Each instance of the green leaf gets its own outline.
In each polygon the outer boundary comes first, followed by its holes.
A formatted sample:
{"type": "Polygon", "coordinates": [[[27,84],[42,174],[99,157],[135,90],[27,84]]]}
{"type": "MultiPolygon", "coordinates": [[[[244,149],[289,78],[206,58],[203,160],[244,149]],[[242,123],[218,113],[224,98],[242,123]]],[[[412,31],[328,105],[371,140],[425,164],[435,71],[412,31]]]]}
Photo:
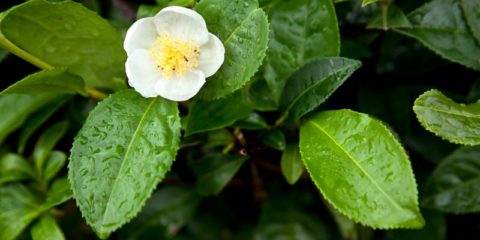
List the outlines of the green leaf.
{"type": "Polygon", "coordinates": [[[467,23],[474,36],[479,44],[480,44],[480,2],[477,0],[461,0],[461,6],[467,23]]]}
{"type": "Polygon", "coordinates": [[[216,74],[209,78],[199,93],[199,96],[204,99],[211,100],[223,97],[239,89],[248,82],[258,69],[262,63],[267,48],[268,40],[268,22],[264,11],[258,7],[258,0],[233,1],[227,0],[202,0],[195,6],[195,10],[203,16],[207,24],[209,31],[219,37],[225,47],[225,59],[223,65],[216,74]]]}
{"type": "Polygon", "coordinates": [[[58,151],[52,151],[47,159],[46,159],[44,171],[43,170],[44,175],[44,179],[47,181],[53,178],[62,168],[65,165],[67,157],[65,153],[58,151]]]}
{"type": "Polygon", "coordinates": [[[51,187],[48,192],[47,197],[45,201],[42,205],[42,208],[46,210],[61,204],[69,200],[72,196],[73,195],[72,190],[70,183],[67,178],[62,178],[54,181],[51,187]]]}
{"type": "Polygon", "coordinates": [[[34,132],[44,123],[60,108],[66,103],[69,98],[66,96],[53,102],[44,107],[30,116],[23,126],[19,135],[19,139],[17,152],[21,154],[24,152],[26,146],[29,139],[34,132]]]}
{"type": "Polygon", "coordinates": [[[27,161],[22,156],[12,153],[8,153],[0,158],[0,185],[4,183],[10,182],[19,181],[32,178],[34,174],[33,170],[27,161]]]}
{"type": "Polygon", "coordinates": [[[298,144],[289,144],[285,149],[282,155],[280,164],[282,173],[285,178],[290,185],[294,185],[298,181],[302,174],[304,170],[303,162],[302,162],[299,150],[298,144]]]}
{"type": "Polygon", "coordinates": [[[16,94],[10,94],[6,95],[0,96],[0,112],[9,114],[0,114],[0,143],[12,132],[19,128],[27,118],[30,114],[41,108],[49,103],[59,99],[61,95],[51,94],[41,94],[33,96],[32,95],[16,94]]]}
{"type": "Polygon", "coordinates": [[[418,205],[416,184],[408,157],[400,144],[388,129],[379,121],[371,118],[367,115],[347,110],[338,110],[336,111],[325,111],[314,116],[301,127],[300,134],[300,151],[305,165],[311,177],[325,198],[343,214],[356,221],[371,227],[384,229],[393,228],[420,228],[424,225],[424,221],[419,211],[418,205]]]}
{"type": "Polygon", "coordinates": [[[0,230],[0,239],[5,240],[12,240],[19,236],[24,229],[41,213],[38,202],[37,202],[35,197],[27,188],[20,184],[7,184],[9,185],[0,186],[0,230]]]}
{"type": "Polygon", "coordinates": [[[322,198],[322,199],[325,203],[325,205],[333,218],[343,239],[359,240],[358,235],[357,228],[355,222],[354,222],[344,215],[331,205],[327,203],[326,204],[326,200],[322,198]]]}
{"type": "Polygon", "coordinates": [[[460,6],[460,1],[454,0],[434,0],[411,12],[408,17],[412,27],[405,27],[393,28],[398,32],[419,40],[425,46],[444,58],[476,70],[480,70],[480,46],[471,34],[463,18],[460,6]]]}
{"type": "Polygon", "coordinates": [[[360,61],[336,57],[334,58],[326,58],[314,61],[308,64],[299,70],[290,78],[286,84],[285,90],[282,96],[281,103],[281,109],[285,112],[283,117],[287,117],[290,119],[298,119],[318,106],[326,100],[337,88],[341,86],[350,75],[362,65],[360,61]]]}
{"type": "Polygon", "coordinates": [[[264,129],[268,128],[268,124],[263,117],[259,114],[255,112],[252,112],[247,118],[241,119],[237,121],[233,124],[234,126],[242,129],[253,130],[257,130],[264,129]]]}
{"type": "Polygon", "coordinates": [[[72,1],[59,1],[33,0],[14,7],[6,12],[0,23],[0,44],[13,53],[38,66],[43,69],[50,69],[54,67],[66,67],[71,73],[81,76],[85,81],[86,85],[94,87],[109,88],[113,87],[115,78],[125,79],[124,63],[127,58],[122,46],[124,40],[120,35],[109,23],[94,12],[80,4],[72,1]]]}
{"type": "Polygon", "coordinates": [[[425,187],[425,194],[421,202],[423,206],[429,207],[441,211],[451,213],[472,213],[480,211],[480,198],[478,197],[480,193],[480,147],[461,147],[441,162],[431,175],[425,187]]]}
{"type": "Polygon", "coordinates": [[[270,87],[271,93],[278,104],[286,82],[288,78],[307,63],[318,58],[334,56],[338,56],[340,52],[340,39],[335,10],[331,0],[295,0],[293,1],[283,1],[273,6],[269,13],[270,16],[271,28],[270,40],[265,63],[265,77],[266,81],[270,87]]]}
{"type": "Polygon", "coordinates": [[[208,156],[196,161],[192,161],[190,165],[193,170],[197,176],[197,191],[202,195],[207,196],[214,195],[218,195],[222,190],[234,176],[247,159],[246,157],[233,156],[229,155],[216,154],[214,155],[208,156]]]}
{"type": "Polygon", "coordinates": [[[197,98],[192,103],[190,107],[184,134],[187,136],[197,133],[224,128],[225,127],[230,126],[238,120],[247,117],[254,109],[244,100],[241,92],[237,91],[237,92],[225,98],[212,101],[207,101],[197,98]]]}
{"type": "Polygon", "coordinates": [[[418,119],[424,128],[438,136],[453,143],[468,145],[476,145],[480,144],[480,101],[469,105],[455,103],[454,101],[447,97],[437,90],[429,90],[416,99],[413,109],[418,119]]]}
{"type": "Polygon", "coordinates": [[[399,7],[395,5],[385,5],[380,8],[377,14],[372,17],[367,26],[367,28],[374,29],[378,29],[387,30],[391,28],[402,27],[411,27],[411,23],[409,21],[407,17],[399,7]]]}
{"type": "Polygon", "coordinates": [[[48,214],[44,214],[38,221],[38,222],[33,225],[31,229],[31,235],[33,240],[43,240],[47,239],[52,240],[61,240],[65,239],[65,238],[61,230],[57,224],[55,219],[51,216],[48,214]]]}
{"type": "Polygon", "coordinates": [[[262,142],[268,146],[272,147],[274,149],[281,151],[285,150],[286,146],[286,141],[285,134],[281,131],[277,129],[269,133],[263,138],[262,137],[262,142]]]}
{"type": "Polygon", "coordinates": [[[75,199],[88,224],[94,229],[101,238],[106,238],[109,234],[134,217],[140,210],[156,186],[169,170],[175,158],[179,143],[180,133],[180,120],[176,103],[160,98],[144,98],[132,90],[124,90],[114,94],[99,104],[90,114],[82,128],[76,137],[72,147],[69,166],[69,178],[72,184],[75,199]]]}
{"type": "Polygon", "coordinates": [[[84,84],[82,79],[75,75],[69,73],[64,69],[53,69],[51,70],[46,70],[42,71],[32,74],[21,80],[12,85],[0,93],[1,95],[15,93],[31,94],[31,95],[47,93],[68,93],[73,94],[78,93],[83,95],[87,95],[84,89],[84,84]]]}
{"type": "Polygon", "coordinates": [[[34,148],[33,157],[36,169],[38,173],[41,173],[43,169],[44,163],[47,158],[50,154],[54,147],[57,143],[65,134],[68,128],[68,122],[63,121],[55,124],[50,127],[44,132],[42,134],[39,138],[34,148]]]}

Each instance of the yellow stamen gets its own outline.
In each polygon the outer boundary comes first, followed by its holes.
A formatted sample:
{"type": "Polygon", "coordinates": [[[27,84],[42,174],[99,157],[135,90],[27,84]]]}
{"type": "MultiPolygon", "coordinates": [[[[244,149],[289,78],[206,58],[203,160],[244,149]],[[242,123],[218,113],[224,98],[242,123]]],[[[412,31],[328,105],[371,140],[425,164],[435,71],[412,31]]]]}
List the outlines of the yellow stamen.
{"type": "Polygon", "coordinates": [[[150,52],[155,60],[157,65],[157,68],[162,71],[164,75],[167,79],[174,75],[178,77],[184,75],[188,71],[194,69],[198,66],[198,58],[200,54],[200,47],[195,44],[194,40],[172,39],[168,33],[165,33],[156,38],[150,48],[150,52]]]}

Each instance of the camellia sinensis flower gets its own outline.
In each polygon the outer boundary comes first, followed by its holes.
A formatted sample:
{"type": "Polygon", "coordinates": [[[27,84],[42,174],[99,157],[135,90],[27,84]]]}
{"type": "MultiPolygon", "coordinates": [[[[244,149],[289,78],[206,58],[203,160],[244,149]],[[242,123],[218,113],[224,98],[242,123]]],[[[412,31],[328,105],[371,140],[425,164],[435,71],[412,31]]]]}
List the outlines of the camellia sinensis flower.
{"type": "Polygon", "coordinates": [[[128,29],[124,44],[128,57],[126,64],[126,72],[129,84],[144,97],[154,97],[158,96],[175,101],[185,101],[197,94],[209,76],[213,75],[220,67],[224,60],[225,49],[221,41],[214,35],[208,32],[206,24],[202,16],[193,10],[181,7],[168,7],[161,10],[156,16],[144,18],[137,21],[128,29]]]}

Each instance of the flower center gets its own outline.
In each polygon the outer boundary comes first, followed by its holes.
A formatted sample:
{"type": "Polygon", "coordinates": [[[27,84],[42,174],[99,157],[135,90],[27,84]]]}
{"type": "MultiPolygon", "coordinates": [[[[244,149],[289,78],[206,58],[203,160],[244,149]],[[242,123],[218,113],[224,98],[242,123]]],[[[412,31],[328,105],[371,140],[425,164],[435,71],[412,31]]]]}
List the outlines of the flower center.
{"type": "Polygon", "coordinates": [[[156,38],[150,48],[150,52],[155,60],[157,65],[157,68],[162,71],[164,75],[167,79],[174,75],[178,77],[184,75],[188,71],[194,69],[198,66],[198,58],[200,54],[200,47],[194,43],[194,40],[172,39],[168,33],[164,33],[156,38]]]}

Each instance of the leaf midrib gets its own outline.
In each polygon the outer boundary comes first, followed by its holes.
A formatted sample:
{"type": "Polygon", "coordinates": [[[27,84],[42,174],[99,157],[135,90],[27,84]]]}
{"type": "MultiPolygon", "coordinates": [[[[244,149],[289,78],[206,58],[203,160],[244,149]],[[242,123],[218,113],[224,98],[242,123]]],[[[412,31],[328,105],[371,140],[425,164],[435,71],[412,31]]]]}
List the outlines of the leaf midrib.
{"type": "Polygon", "coordinates": [[[224,42],[224,45],[226,45],[232,37],[232,36],[236,34],[236,33],[244,24],[254,13],[262,9],[258,8],[257,8],[248,13],[248,14],[239,24],[228,36],[224,42]]]}
{"type": "Polygon", "coordinates": [[[141,117],[136,129],[135,130],[131,138],[124,156],[122,160],[122,163],[116,177],[113,185],[110,192],[105,209],[103,214],[101,223],[100,228],[100,232],[103,233],[104,227],[103,228],[105,218],[112,195],[113,191],[116,189],[118,181],[118,177],[124,168],[125,164],[125,160],[129,154],[132,148],[132,145],[135,141],[138,135],[138,133],[145,119],[146,114],[147,115],[154,104],[157,101],[158,97],[152,100],[145,110],[144,114],[141,117]]]}
{"type": "Polygon", "coordinates": [[[357,162],[353,156],[352,156],[331,136],[320,126],[313,121],[310,121],[311,124],[317,128],[322,132],[329,138],[330,138],[333,143],[335,143],[336,146],[343,151],[354,164],[373,184],[388,200],[388,201],[392,203],[393,206],[397,208],[403,213],[403,208],[386,193],[377,183],[357,162]]]}

